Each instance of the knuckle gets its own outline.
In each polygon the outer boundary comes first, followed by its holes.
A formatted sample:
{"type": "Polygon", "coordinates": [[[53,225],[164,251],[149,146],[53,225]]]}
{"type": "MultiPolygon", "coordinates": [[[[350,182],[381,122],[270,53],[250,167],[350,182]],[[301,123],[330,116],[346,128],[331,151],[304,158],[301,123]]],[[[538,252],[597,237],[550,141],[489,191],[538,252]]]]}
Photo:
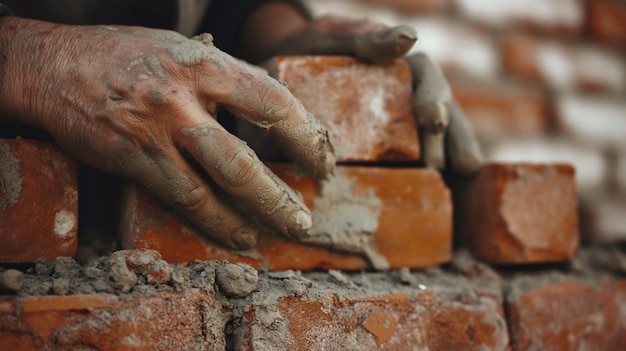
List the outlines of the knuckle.
{"type": "Polygon", "coordinates": [[[185,189],[180,189],[172,192],[169,197],[169,203],[176,206],[184,208],[190,210],[196,209],[201,207],[205,204],[208,197],[208,192],[204,187],[198,186],[185,189]]]}
{"type": "Polygon", "coordinates": [[[250,183],[257,173],[259,161],[254,151],[244,144],[234,152],[223,165],[220,170],[220,172],[226,182],[233,186],[238,186],[250,183]]]}

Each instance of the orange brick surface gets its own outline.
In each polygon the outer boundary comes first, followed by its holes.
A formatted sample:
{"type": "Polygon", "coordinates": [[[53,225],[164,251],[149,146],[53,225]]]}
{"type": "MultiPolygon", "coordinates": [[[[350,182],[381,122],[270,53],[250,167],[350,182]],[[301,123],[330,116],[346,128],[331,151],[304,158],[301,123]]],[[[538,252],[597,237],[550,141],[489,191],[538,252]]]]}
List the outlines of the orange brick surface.
{"type": "Polygon", "coordinates": [[[464,241],[468,244],[475,256],[482,260],[497,263],[533,263],[566,261],[575,255],[579,242],[576,188],[574,181],[574,168],[568,165],[554,164],[506,164],[492,163],[487,165],[460,191],[456,210],[461,217],[459,228],[464,241]]]}
{"type": "Polygon", "coordinates": [[[192,350],[197,349],[226,350],[223,332],[226,319],[220,321],[214,317],[219,314],[219,306],[211,293],[196,289],[183,292],[165,292],[150,296],[142,296],[127,300],[111,295],[36,296],[20,298],[8,297],[0,297],[0,349],[20,351],[35,350],[77,350],[81,349],[114,350],[192,350]],[[215,325],[219,333],[205,327],[207,325],[215,325]],[[214,318],[205,325],[205,319],[214,318]]]}
{"type": "Polygon", "coordinates": [[[540,91],[518,87],[481,85],[472,82],[451,81],[454,95],[479,137],[501,137],[506,135],[525,136],[545,135],[549,124],[548,103],[545,97],[540,91]]]}
{"type": "Polygon", "coordinates": [[[542,276],[538,274],[532,276],[516,277],[510,284],[506,298],[506,304],[511,340],[512,351],[525,350],[626,350],[626,325],[624,321],[624,306],[626,306],[626,280],[604,279],[598,276],[582,278],[578,276],[564,276],[560,274],[546,274],[542,276]]]}
{"type": "Polygon", "coordinates": [[[18,139],[0,139],[0,241],[0,262],[33,262],[42,255],[52,260],[58,256],[73,256],[77,248],[77,228],[78,220],[77,167],[76,162],[66,155],[52,143],[18,139]]]}
{"type": "Polygon", "coordinates": [[[548,39],[540,39],[524,34],[517,33],[506,35],[502,40],[502,56],[504,67],[508,73],[523,80],[538,83],[549,87],[567,91],[579,89],[597,92],[621,92],[626,83],[626,72],[623,66],[623,58],[615,51],[597,46],[567,43],[548,39]],[[593,69],[602,66],[601,70],[593,69]]]}
{"type": "Polygon", "coordinates": [[[412,113],[411,94],[411,74],[408,66],[402,59],[385,66],[366,64],[350,57],[313,56],[277,57],[278,78],[286,82],[290,91],[303,103],[304,107],[323,123],[328,129],[333,140],[338,161],[418,160],[419,156],[419,147],[417,133],[412,113]]]}
{"type": "MultiPolygon", "coordinates": [[[[452,209],[450,194],[437,172],[423,169],[400,169],[339,166],[337,172],[345,176],[351,189],[336,190],[345,196],[344,203],[337,207],[336,220],[345,221],[340,206],[363,206],[359,202],[364,196],[377,203],[369,203],[373,211],[367,215],[378,217],[378,226],[373,237],[373,242],[378,251],[388,262],[391,267],[429,267],[449,260],[451,253],[452,209]]],[[[158,250],[167,262],[192,262],[196,259],[214,259],[248,263],[257,267],[266,267],[272,270],[294,269],[307,270],[318,268],[331,269],[362,269],[371,266],[362,255],[344,253],[317,246],[288,242],[269,233],[261,237],[257,250],[242,253],[232,252],[195,233],[194,229],[174,215],[159,201],[142,189],[133,187],[126,198],[125,211],[127,218],[122,230],[125,248],[147,248],[158,250]]],[[[301,192],[307,205],[313,210],[314,222],[316,217],[315,208],[319,189],[315,179],[298,174],[290,165],[272,165],[271,169],[291,187],[301,192]]]]}
{"type": "Polygon", "coordinates": [[[615,0],[593,0],[589,2],[589,12],[588,21],[590,32],[597,38],[609,42],[623,45],[626,41],[626,3],[615,0]]]}
{"type": "Polygon", "coordinates": [[[473,281],[456,275],[443,275],[427,277],[422,274],[416,274],[412,277],[418,282],[413,286],[400,287],[389,278],[373,274],[367,275],[368,280],[364,282],[358,275],[350,277],[335,274],[336,280],[327,279],[328,274],[304,276],[313,281],[313,287],[303,296],[279,296],[275,307],[269,308],[265,305],[252,303],[243,317],[239,337],[234,345],[239,350],[255,351],[275,349],[288,350],[508,350],[508,335],[497,277],[475,277],[473,281]]]}

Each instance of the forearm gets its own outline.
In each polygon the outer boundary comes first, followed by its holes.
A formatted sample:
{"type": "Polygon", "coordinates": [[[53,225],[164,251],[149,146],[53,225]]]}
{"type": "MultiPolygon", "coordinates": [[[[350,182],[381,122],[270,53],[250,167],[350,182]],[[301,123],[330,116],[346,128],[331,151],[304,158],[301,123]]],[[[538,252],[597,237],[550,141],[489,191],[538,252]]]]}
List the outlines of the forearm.
{"type": "Polygon", "coordinates": [[[287,1],[273,1],[265,4],[256,9],[249,17],[242,30],[241,40],[239,43],[237,51],[238,56],[250,62],[257,63],[275,54],[273,51],[284,39],[298,32],[303,30],[310,21],[309,17],[302,9],[287,1]]]}

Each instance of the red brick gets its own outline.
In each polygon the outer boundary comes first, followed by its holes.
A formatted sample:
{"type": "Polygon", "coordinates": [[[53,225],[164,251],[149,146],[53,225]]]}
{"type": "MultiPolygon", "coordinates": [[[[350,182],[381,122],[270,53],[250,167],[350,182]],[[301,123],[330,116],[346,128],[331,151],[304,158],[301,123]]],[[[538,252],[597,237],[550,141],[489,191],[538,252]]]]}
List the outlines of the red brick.
{"type": "Polygon", "coordinates": [[[511,1],[469,0],[456,0],[457,5],[463,15],[479,23],[500,28],[514,26],[546,33],[558,32],[572,34],[578,34],[584,26],[584,10],[582,2],[577,0],[533,0],[521,2],[511,1]]]}
{"type": "Polygon", "coordinates": [[[304,275],[315,283],[304,296],[294,297],[283,293],[276,297],[276,303],[268,303],[268,296],[276,296],[264,291],[257,293],[266,296],[260,304],[253,301],[242,319],[238,337],[233,345],[237,350],[416,350],[508,350],[508,334],[501,299],[498,278],[491,275],[469,279],[456,275],[444,274],[427,277],[423,274],[413,275],[420,285],[408,287],[389,280],[389,275],[360,274],[339,282],[325,274],[304,275]],[[355,285],[364,278],[369,279],[371,287],[365,283],[361,286],[355,285]]]}
{"type": "Polygon", "coordinates": [[[603,189],[609,172],[605,156],[601,149],[580,143],[574,140],[560,139],[549,136],[541,138],[535,138],[523,140],[510,139],[505,141],[501,141],[484,150],[486,159],[493,162],[524,163],[566,163],[574,165],[577,190],[579,194],[595,194],[603,189]]]}
{"type": "Polygon", "coordinates": [[[544,94],[537,90],[515,86],[489,85],[479,84],[457,80],[451,80],[454,96],[461,106],[479,138],[487,138],[509,136],[534,136],[546,134],[549,124],[549,116],[548,105],[544,94]]]}
{"type": "MultiPolygon", "coordinates": [[[[378,217],[378,226],[372,238],[380,254],[386,258],[391,267],[410,267],[415,268],[433,266],[449,260],[451,253],[452,209],[449,190],[445,186],[439,174],[433,170],[400,168],[339,167],[337,173],[348,177],[337,178],[352,181],[352,189],[339,189],[337,194],[345,194],[346,202],[373,212],[366,212],[373,218],[378,217]],[[379,201],[381,206],[370,204],[365,207],[360,201],[365,197],[374,202],[379,201]]],[[[159,251],[166,261],[174,263],[192,262],[196,259],[205,260],[227,260],[231,262],[244,262],[256,267],[263,267],[273,270],[296,269],[301,270],[322,269],[363,269],[369,267],[368,261],[360,255],[343,253],[325,248],[286,241],[268,233],[262,236],[256,251],[239,253],[230,251],[213,243],[195,232],[194,228],[171,213],[169,209],[141,188],[133,187],[126,198],[125,205],[126,220],[122,231],[125,248],[147,248],[159,251]]],[[[271,169],[291,187],[301,192],[307,205],[313,210],[314,226],[318,226],[315,209],[319,189],[316,180],[299,174],[290,165],[272,165],[271,169]]],[[[350,221],[342,217],[341,207],[337,207],[336,217],[332,217],[339,222],[350,221]]]]}
{"type": "Polygon", "coordinates": [[[350,57],[333,57],[294,56],[277,58],[278,78],[286,82],[291,92],[300,99],[304,106],[327,127],[333,140],[338,161],[419,160],[419,147],[417,133],[412,113],[411,96],[411,74],[408,66],[402,59],[386,66],[364,64],[350,57]]]}
{"type": "Polygon", "coordinates": [[[607,0],[593,0],[589,2],[588,23],[589,29],[595,37],[604,41],[617,44],[623,46],[626,41],[626,6],[623,1],[607,0]]]}
{"type": "Polygon", "coordinates": [[[111,295],[34,296],[21,298],[0,298],[0,350],[75,350],[84,348],[102,350],[178,350],[201,349],[226,350],[225,339],[223,333],[227,318],[221,319],[215,317],[220,315],[221,307],[212,294],[198,289],[181,292],[162,292],[152,296],[142,296],[127,300],[111,295]],[[207,326],[219,329],[218,333],[207,326]]]}
{"type": "Polygon", "coordinates": [[[506,304],[511,340],[512,351],[525,350],[626,350],[626,326],[624,313],[626,304],[626,280],[604,279],[600,276],[582,278],[578,276],[566,276],[554,274],[546,274],[542,276],[537,275],[514,279],[507,290],[506,304]]]}
{"type": "Polygon", "coordinates": [[[77,188],[77,164],[52,143],[19,139],[0,139],[0,241],[0,262],[34,262],[37,258],[44,256],[52,260],[59,256],[73,256],[77,249],[77,223],[78,219],[77,188]]]}
{"type": "Polygon", "coordinates": [[[594,46],[583,46],[567,45],[556,41],[542,40],[519,34],[510,34],[503,39],[503,51],[502,55],[505,68],[513,75],[522,79],[543,84],[555,89],[566,90],[582,89],[592,91],[607,91],[620,92],[626,85],[626,71],[623,65],[623,58],[617,53],[594,46]]]}
{"type": "Polygon", "coordinates": [[[457,202],[457,212],[461,218],[461,229],[463,239],[468,243],[475,257],[488,262],[514,264],[564,261],[572,258],[576,252],[579,243],[577,205],[577,199],[573,167],[562,164],[504,164],[492,163],[486,165],[464,188],[457,202]]]}

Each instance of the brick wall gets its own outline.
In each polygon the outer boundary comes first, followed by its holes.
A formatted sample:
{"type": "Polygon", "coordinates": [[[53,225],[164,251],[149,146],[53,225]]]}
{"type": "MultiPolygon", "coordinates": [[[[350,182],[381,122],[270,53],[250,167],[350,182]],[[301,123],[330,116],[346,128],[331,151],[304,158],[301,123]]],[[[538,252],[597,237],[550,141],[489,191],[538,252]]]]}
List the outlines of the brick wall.
{"type": "Polygon", "coordinates": [[[543,0],[521,1],[471,0],[308,0],[315,14],[330,12],[354,16],[366,16],[391,25],[408,24],[417,29],[419,40],[412,52],[425,52],[442,65],[452,85],[455,94],[479,136],[488,160],[510,162],[566,162],[574,165],[581,205],[586,214],[583,225],[584,239],[600,242],[615,242],[626,237],[626,217],[620,215],[626,207],[626,137],[626,8],[626,3],[618,0],[543,0]]]}
{"type": "Polygon", "coordinates": [[[581,230],[590,243],[625,241],[626,155],[622,138],[626,118],[624,101],[624,2],[533,0],[523,6],[497,1],[407,0],[332,1],[310,0],[317,13],[325,9],[382,18],[386,23],[412,23],[422,35],[420,47],[442,64],[491,161],[472,178],[462,178],[416,167],[420,152],[409,104],[410,90],[408,66],[400,61],[386,67],[373,67],[345,57],[278,57],[278,76],[329,129],[336,142],[339,164],[335,177],[321,183],[286,164],[267,164],[270,169],[300,193],[313,214],[315,238],[301,244],[265,232],[255,250],[233,251],[210,241],[146,190],[132,183],[125,187],[119,204],[122,214],[118,234],[124,250],[98,258],[103,242],[85,245],[85,233],[76,233],[77,205],[76,164],[53,144],[17,139],[0,139],[0,346],[0,350],[75,349],[118,350],[148,349],[269,350],[616,350],[626,349],[626,254],[616,246],[600,248],[581,241],[581,230]],[[453,229],[459,242],[453,246],[453,229]]]}

